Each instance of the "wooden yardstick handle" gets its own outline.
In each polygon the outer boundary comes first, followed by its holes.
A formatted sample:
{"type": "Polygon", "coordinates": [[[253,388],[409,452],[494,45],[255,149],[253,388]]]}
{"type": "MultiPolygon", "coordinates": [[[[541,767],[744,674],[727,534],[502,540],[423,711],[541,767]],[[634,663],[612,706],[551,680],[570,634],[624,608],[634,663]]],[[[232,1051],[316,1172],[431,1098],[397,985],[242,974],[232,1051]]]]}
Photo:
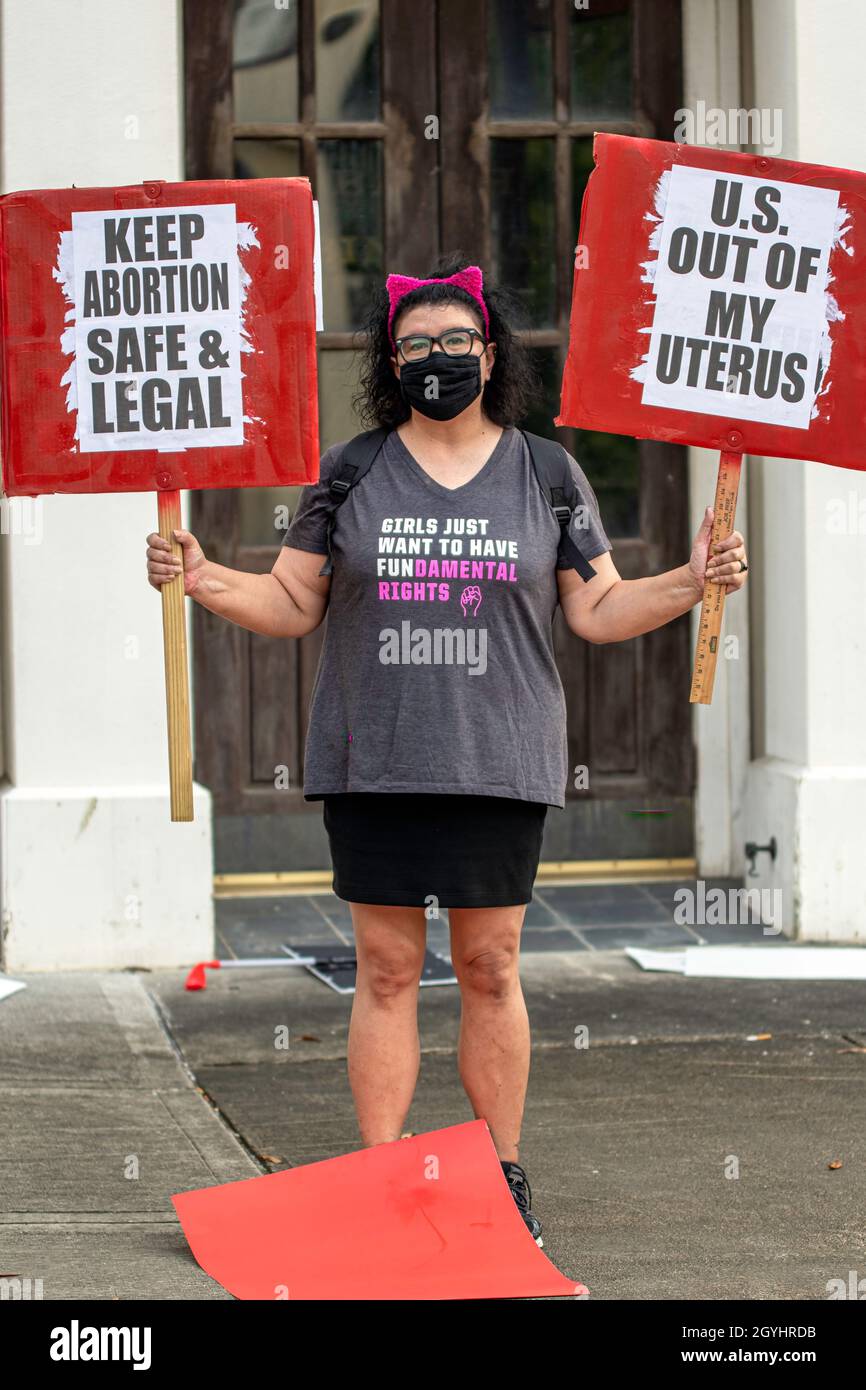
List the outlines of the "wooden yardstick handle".
{"type": "MultiPolygon", "coordinates": [[[[711,704],[725,600],[725,584],[706,581],[701,609],[690,699],[690,703],[711,704]]],[[[742,459],[741,453],[721,452],[714,506],[714,515],[710,545],[710,555],[713,545],[733,533],[742,459]]]]}
{"type": "MultiPolygon", "coordinates": [[[[170,787],[171,820],[180,822],[194,820],[189,685],[185,614],[184,577],[182,573],[161,586],[170,787]]],[[[182,559],[182,547],[172,536],[173,530],[181,527],[180,493],[176,490],[158,491],[158,533],[171,543],[173,557],[182,559]]]]}

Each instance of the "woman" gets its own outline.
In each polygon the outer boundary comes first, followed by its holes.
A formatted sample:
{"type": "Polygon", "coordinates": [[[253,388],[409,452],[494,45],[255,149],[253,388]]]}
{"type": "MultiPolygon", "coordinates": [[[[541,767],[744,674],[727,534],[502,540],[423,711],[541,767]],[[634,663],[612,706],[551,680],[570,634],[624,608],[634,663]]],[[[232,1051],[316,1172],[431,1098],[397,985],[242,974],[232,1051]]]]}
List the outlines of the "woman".
{"type": "MultiPolygon", "coordinates": [[[[305,798],[321,799],[334,867],[334,892],[351,903],[358,966],[348,1045],[348,1067],[362,1141],[367,1146],[399,1139],[420,1069],[416,998],[425,950],[425,914],[448,908],[452,958],[462,1002],[458,1057],[461,1079],[475,1114],[487,1121],[506,1178],[529,1231],[541,1235],[518,1146],[530,1059],[530,1031],[518,973],[519,936],[535,876],[548,804],[562,808],[567,775],[564,695],[553,657],[552,622],[558,602],[572,633],[593,643],[623,641],[677,619],[701,599],[705,574],[731,592],[745,583],[744,537],[734,531],[707,564],[712,512],[708,507],[687,563],[660,575],[624,582],[614,566],[593,491],[575,460],[568,461],[581,501],[569,524],[569,535],[596,573],[586,580],[559,558],[560,526],[537,480],[519,425],[535,385],[525,352],[511,332],[509,298],[486,284],[480,270],[454,258],[439,263],[424,282],[391,275],[370,316],[360,403],[365,420],[389,429],[376,461],[336,508],[330,489],[345,443],[330,447],[321,459],[321,481],[305,488],[272,572],[252,575],[213,564],[189,532],[179,530],[186,592],[209,610],[264,636],[301,638],[330,615],[312,700],[305,764],[305,798]]],[[[148,576],[156,589],[179,571],[166,541],[148,536],[148,576]]]]}

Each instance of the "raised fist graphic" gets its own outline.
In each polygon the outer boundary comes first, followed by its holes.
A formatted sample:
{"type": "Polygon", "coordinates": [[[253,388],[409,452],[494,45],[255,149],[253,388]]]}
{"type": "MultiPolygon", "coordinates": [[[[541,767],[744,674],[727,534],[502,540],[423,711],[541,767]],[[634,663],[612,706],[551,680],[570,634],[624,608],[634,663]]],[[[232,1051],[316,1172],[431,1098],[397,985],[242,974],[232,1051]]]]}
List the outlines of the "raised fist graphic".
{"type": "Polygon", "coordinates": [[[460,599],[464,619],[467,615],[467,609],[469,609],[472,616],[476,616],[482,600],[480,588],[476,585],[472,585],[465,588],[461,594],[460,599]]]}

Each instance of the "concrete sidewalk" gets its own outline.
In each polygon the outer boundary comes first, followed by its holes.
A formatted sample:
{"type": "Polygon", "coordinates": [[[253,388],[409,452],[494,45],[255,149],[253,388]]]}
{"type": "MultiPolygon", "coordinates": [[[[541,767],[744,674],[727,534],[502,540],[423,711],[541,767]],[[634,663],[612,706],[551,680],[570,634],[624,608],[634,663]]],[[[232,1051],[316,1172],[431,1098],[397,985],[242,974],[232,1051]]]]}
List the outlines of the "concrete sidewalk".
{"type": "MultiPolygon", "coordinates": [[[[596,1299],[826,1299],[828,1280],[866,1277],[866,1054],[866,990],[862,984],[698,980],[642,973],[618,951],[527,954],[521,967],[535,1041],[522,1153],[545,1230],[545,1252],[566,1274],[585,1281],[596,1299]],[[574,1048],[575,1028],[588,1028],[589,1048],[574,1048]]],[[[182,973],[31,976],[26,990],[0,1004],[0,1131],[3,1135],[0,1273],[43,1279],[45,1298],[227,1298],[194,1264],[169,1202],[169,1194],[348,1152],[357,1143],[344,1057],[350,1002],[299,971],[262,969],[211,974],[205,993],[185,993],[182,973]],[[289,1051],[275,1049],[275,1029],[289,1027],[289,1051]]],[[[422,1075],[408,1128],[419,1132],[472,1118],[456,1070],[458,991],[447,986],[421,991],[422,1075]]]]}
{"type": "Polygon", "coordinates": [[[66,974],[21,976],[29,987],[0,1003],[0,1156],[2,1163],[0,1227],[0,1274],[42,1280],[44,1299],[229,1299],[193,1262],[169,1198],[174,1191],[257,1175],[260,1169],[194,1085],[161,1024],[141,974],[66,974]]]}

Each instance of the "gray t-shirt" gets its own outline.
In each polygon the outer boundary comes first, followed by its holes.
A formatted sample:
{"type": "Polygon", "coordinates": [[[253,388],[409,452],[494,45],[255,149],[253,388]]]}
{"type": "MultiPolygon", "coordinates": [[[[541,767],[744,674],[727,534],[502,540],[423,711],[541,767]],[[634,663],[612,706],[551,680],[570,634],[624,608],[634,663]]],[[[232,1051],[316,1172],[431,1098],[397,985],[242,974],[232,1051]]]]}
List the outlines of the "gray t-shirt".
{"type": "MultiPolygon", "coordinates": [[[[505,429],[482,470],[463,486],[448,489],[432,479],[417,463],[396,431],[391,431],[373,465],[338,508],[331,543],[333,569],[326,632],[312,696],[305,760],[305,800],[343,792],[445,793],[492,795],[563,807],[567,775],[566,713],[563,689],[553,656],[552,623],[558,600],[556,573],[560,527],[537,481],[524,437],[514,427],[505,429]]],[[[322,455],[319,482],[305,487],[283,543],[304,551],[327,554],[328,485],[345,444],[341,442],[322,455]]],[[[570,459],[581,502],[572,517],[571,536],[588,561],[612,548],[601,523],[596,497],[579,465],[570,459]]]]}

